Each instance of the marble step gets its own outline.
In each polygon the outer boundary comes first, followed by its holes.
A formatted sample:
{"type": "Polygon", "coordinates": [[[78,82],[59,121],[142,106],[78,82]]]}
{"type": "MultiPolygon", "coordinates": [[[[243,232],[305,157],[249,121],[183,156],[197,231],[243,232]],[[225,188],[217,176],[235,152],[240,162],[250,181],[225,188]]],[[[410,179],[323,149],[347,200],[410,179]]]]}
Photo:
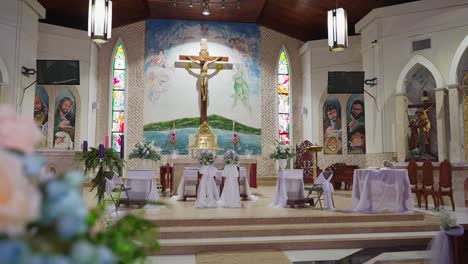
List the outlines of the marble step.
{"type": "MultiPolygon", "coordinates": [[[[151,220],[160,227],[172,227],[195,226],[216,226],[239,225],[264,225],[287,224],[308,224],[331,223],[346,223],[369,222],[411,221],[421,221],[425,219],[425,215],[417,212],[405,213],[373,214],[361,214],[345,212],[341,213],[338,211],[329,212],[329,216],[325,210],[323,215],[286,217],[260,218],[251,218],[247,217],[243,218],[224,218],[190,219],[163,219],[151,220]]],[[[296,209],[299,210],[307,210],[305,209],[296,209]]]]}
{"type": "Polygon", "coordinates": [[[194,254],[206,252],[229,251],[279,250],[294,250],[317,249],[367,248],[375,248],[397,246],[427,246],[436,232],[408,232],[404,233],[384,233],[362,234],[319,235],[291,236],[244,237],[210,238],[184,239],[159,239],[161,249],[156,252],[151,252],[150,255],[165,255],[188,254],[194,254]]]}
{"type": "Polygon", "coordinates": [[[271,225],[243,225],[221,226],[204,226],[172,227],[161,227],[159,230],[158,239],[164,239],[191,238],[209,238],[232,237],[280,236],[303,235],[345,234],[382,233],[407,232],[414,232],[435,231],[439,230],[439,223],[432,221],[399,221],[397,222],[374,222],[352,223],[337,223],[315,224],[271,225]]]}

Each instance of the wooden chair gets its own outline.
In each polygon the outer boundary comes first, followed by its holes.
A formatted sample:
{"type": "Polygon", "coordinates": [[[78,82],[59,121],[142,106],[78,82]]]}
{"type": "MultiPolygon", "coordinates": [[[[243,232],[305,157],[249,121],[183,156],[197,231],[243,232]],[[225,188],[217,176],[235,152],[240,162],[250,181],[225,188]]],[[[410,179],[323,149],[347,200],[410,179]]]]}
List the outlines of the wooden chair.
{"type": "Polygon", "coordinates": [[[418,186],[417,178],[418,172],[418,166],[414,160],[410,160],[412,161],[409,161],[407,169],[410,183],[411,187],[411,191],[413,194],[414,192],[417,199],[419,209],[420,207],[421,209],[421,202],[422,188],[421,190],[418,186]]]}
{"type": "Polygon", "coordinates": [[[313,177],[314,158],[312,154],[313,153],[307,152],[307,148],[313,145],[310,141],[306,140],[305,140],[298,146],[296,146],[296,160],[294,166],[295,169],[303,169],[304,182],[305,184],[310,183],[312,184],[314,180],[313,177]]]}
{"type": "Polygon", "coordinates": [[[428,210],[428,201],[427,196],[430,195],[433,197],[435,208],[438,209],[438,204],[437,193],[434,187],[434,183],[433,168],[434,168],[431,161],[427,160],[425,160],[422,167],[423,169],[423,178],[422,195],[424,196],[425,202],[426,210],[428,210]]]}
{"type": "Polygon", "coordinates": [[[438,195],[439,202],[441,205],[445,205],[443,201],[442,196],[446,196],[450,197],[451,202],[453,211],[455,211],[455,207],[453,194],[452,183],[452,168],[450,163],[446,160],[445,160],[439,164],[439,186],[437,192],[436,190],[437,197],[438,195]]]}

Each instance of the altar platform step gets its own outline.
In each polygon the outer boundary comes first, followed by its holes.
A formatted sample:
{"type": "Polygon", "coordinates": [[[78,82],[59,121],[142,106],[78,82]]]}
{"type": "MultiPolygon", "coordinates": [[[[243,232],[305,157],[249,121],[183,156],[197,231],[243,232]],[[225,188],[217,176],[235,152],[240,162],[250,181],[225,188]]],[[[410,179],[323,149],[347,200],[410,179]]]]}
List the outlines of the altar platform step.
{"type": "Polygon", "coordinates": [[[277,178],[276,176],[272,176],[268,177],[258,177],[257,180],[257,185],[260,186],[276,186],[277,178]]]}
{"type": "Polygon", "coordinates": [[[280,250],[331,249],[360,248],[378,248],[396,246],[427,246],[436,232],[421,232],[387,233],[357,234],[323,235],[280,236],[250,237],[205,238],[185,239],[158,239],[161,247],[160,250],[150,255],[165,255],[194,254],[207,252],[230,251],[280,250]]]}
{"type": "Polygon", "coordinates": [[[159,230],[158,239],[177,239],[200,238],[246,237],[279,236],[314,235],[341,234],[353,234],[376,233],[416,232],[420,232],[435,231],[439,230],[439,224],[426,221],[398,221],[396,222],[370,222],[350,223],[334,223],[312,224],[287,224],[265,225],[239,225],[209,226],[161,227],[159,230]]]}

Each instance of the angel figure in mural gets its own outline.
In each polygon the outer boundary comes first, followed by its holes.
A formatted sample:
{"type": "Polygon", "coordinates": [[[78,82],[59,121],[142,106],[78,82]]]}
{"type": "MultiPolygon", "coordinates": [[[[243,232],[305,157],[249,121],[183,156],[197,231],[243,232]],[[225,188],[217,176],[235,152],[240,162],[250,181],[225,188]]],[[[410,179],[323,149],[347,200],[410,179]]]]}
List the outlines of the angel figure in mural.
{"type": "Polygon", "coordinates": [[[252,110],[251,106],[249,101],[250,91],[249,87],[247,83],[244,79],[243,74],[244,72],[241,66],[237,65],[237,70],[234,75],[233,77],[234,83],[233,90],[234,88],[234,93],[231,97],[235,98],[234,99],[233,108],[237,106],[237,100],[240,100],[248,109],[250,113],[252,110]]]}

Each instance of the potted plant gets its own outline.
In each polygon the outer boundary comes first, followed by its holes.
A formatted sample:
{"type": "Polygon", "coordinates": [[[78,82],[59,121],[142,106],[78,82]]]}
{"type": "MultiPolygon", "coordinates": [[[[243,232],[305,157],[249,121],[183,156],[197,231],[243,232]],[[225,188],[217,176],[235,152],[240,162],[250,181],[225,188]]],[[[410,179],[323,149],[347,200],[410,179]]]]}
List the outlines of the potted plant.
{"type": "Polygon", "coordinates": [[[111,179],[115,171],[119,176],[123,175],[123,170],[125,166],[125,163],[123,159],[121,159],[119,153],[115,152],[110,148],[104,149],[103,158],[99,158],[99,149],[91,147],[89,151],[82,153],[80,158],[84,165],[85,169],[85,174],[94,173],[97,169],[98,171],[96,175],[91,181],[92,185],[91,191],[96,190],[96,196],[98,199],[98,203],[102,202],[104,196],[106,185],[106,178],[111,179]]]}
{"type": "Polygon", "coordinates": [[[280,169],[284,169],[287,165],[287,160],[295,156],[290,146],[283,141],[278,141],[276,140],[273,147],[273,153],[270,154],[270,158],[276,160],[278,160],[278,162],[280,169]]]}
{"type": "Polygon", "coordinates": [[[147,167],[146,162],[147,160],[154,161],[159,161],[161,157],[154,145],[154,142],[149,142],[145,140],[141,141],[143,142],[137,142],[139,143],[135,144],[134,148],[130,154],[128,159],[139,159],[143,160],[143,165],[146,169],[147,167]]]}
{"type": "Polygon", "coordinates": [[[215,156],[214,155],[211,151],[207,150],[202,150],[199,155],[198,160],[200,165],[205,166],[209,166],[213,164],[215,160],[215,156]]]}

